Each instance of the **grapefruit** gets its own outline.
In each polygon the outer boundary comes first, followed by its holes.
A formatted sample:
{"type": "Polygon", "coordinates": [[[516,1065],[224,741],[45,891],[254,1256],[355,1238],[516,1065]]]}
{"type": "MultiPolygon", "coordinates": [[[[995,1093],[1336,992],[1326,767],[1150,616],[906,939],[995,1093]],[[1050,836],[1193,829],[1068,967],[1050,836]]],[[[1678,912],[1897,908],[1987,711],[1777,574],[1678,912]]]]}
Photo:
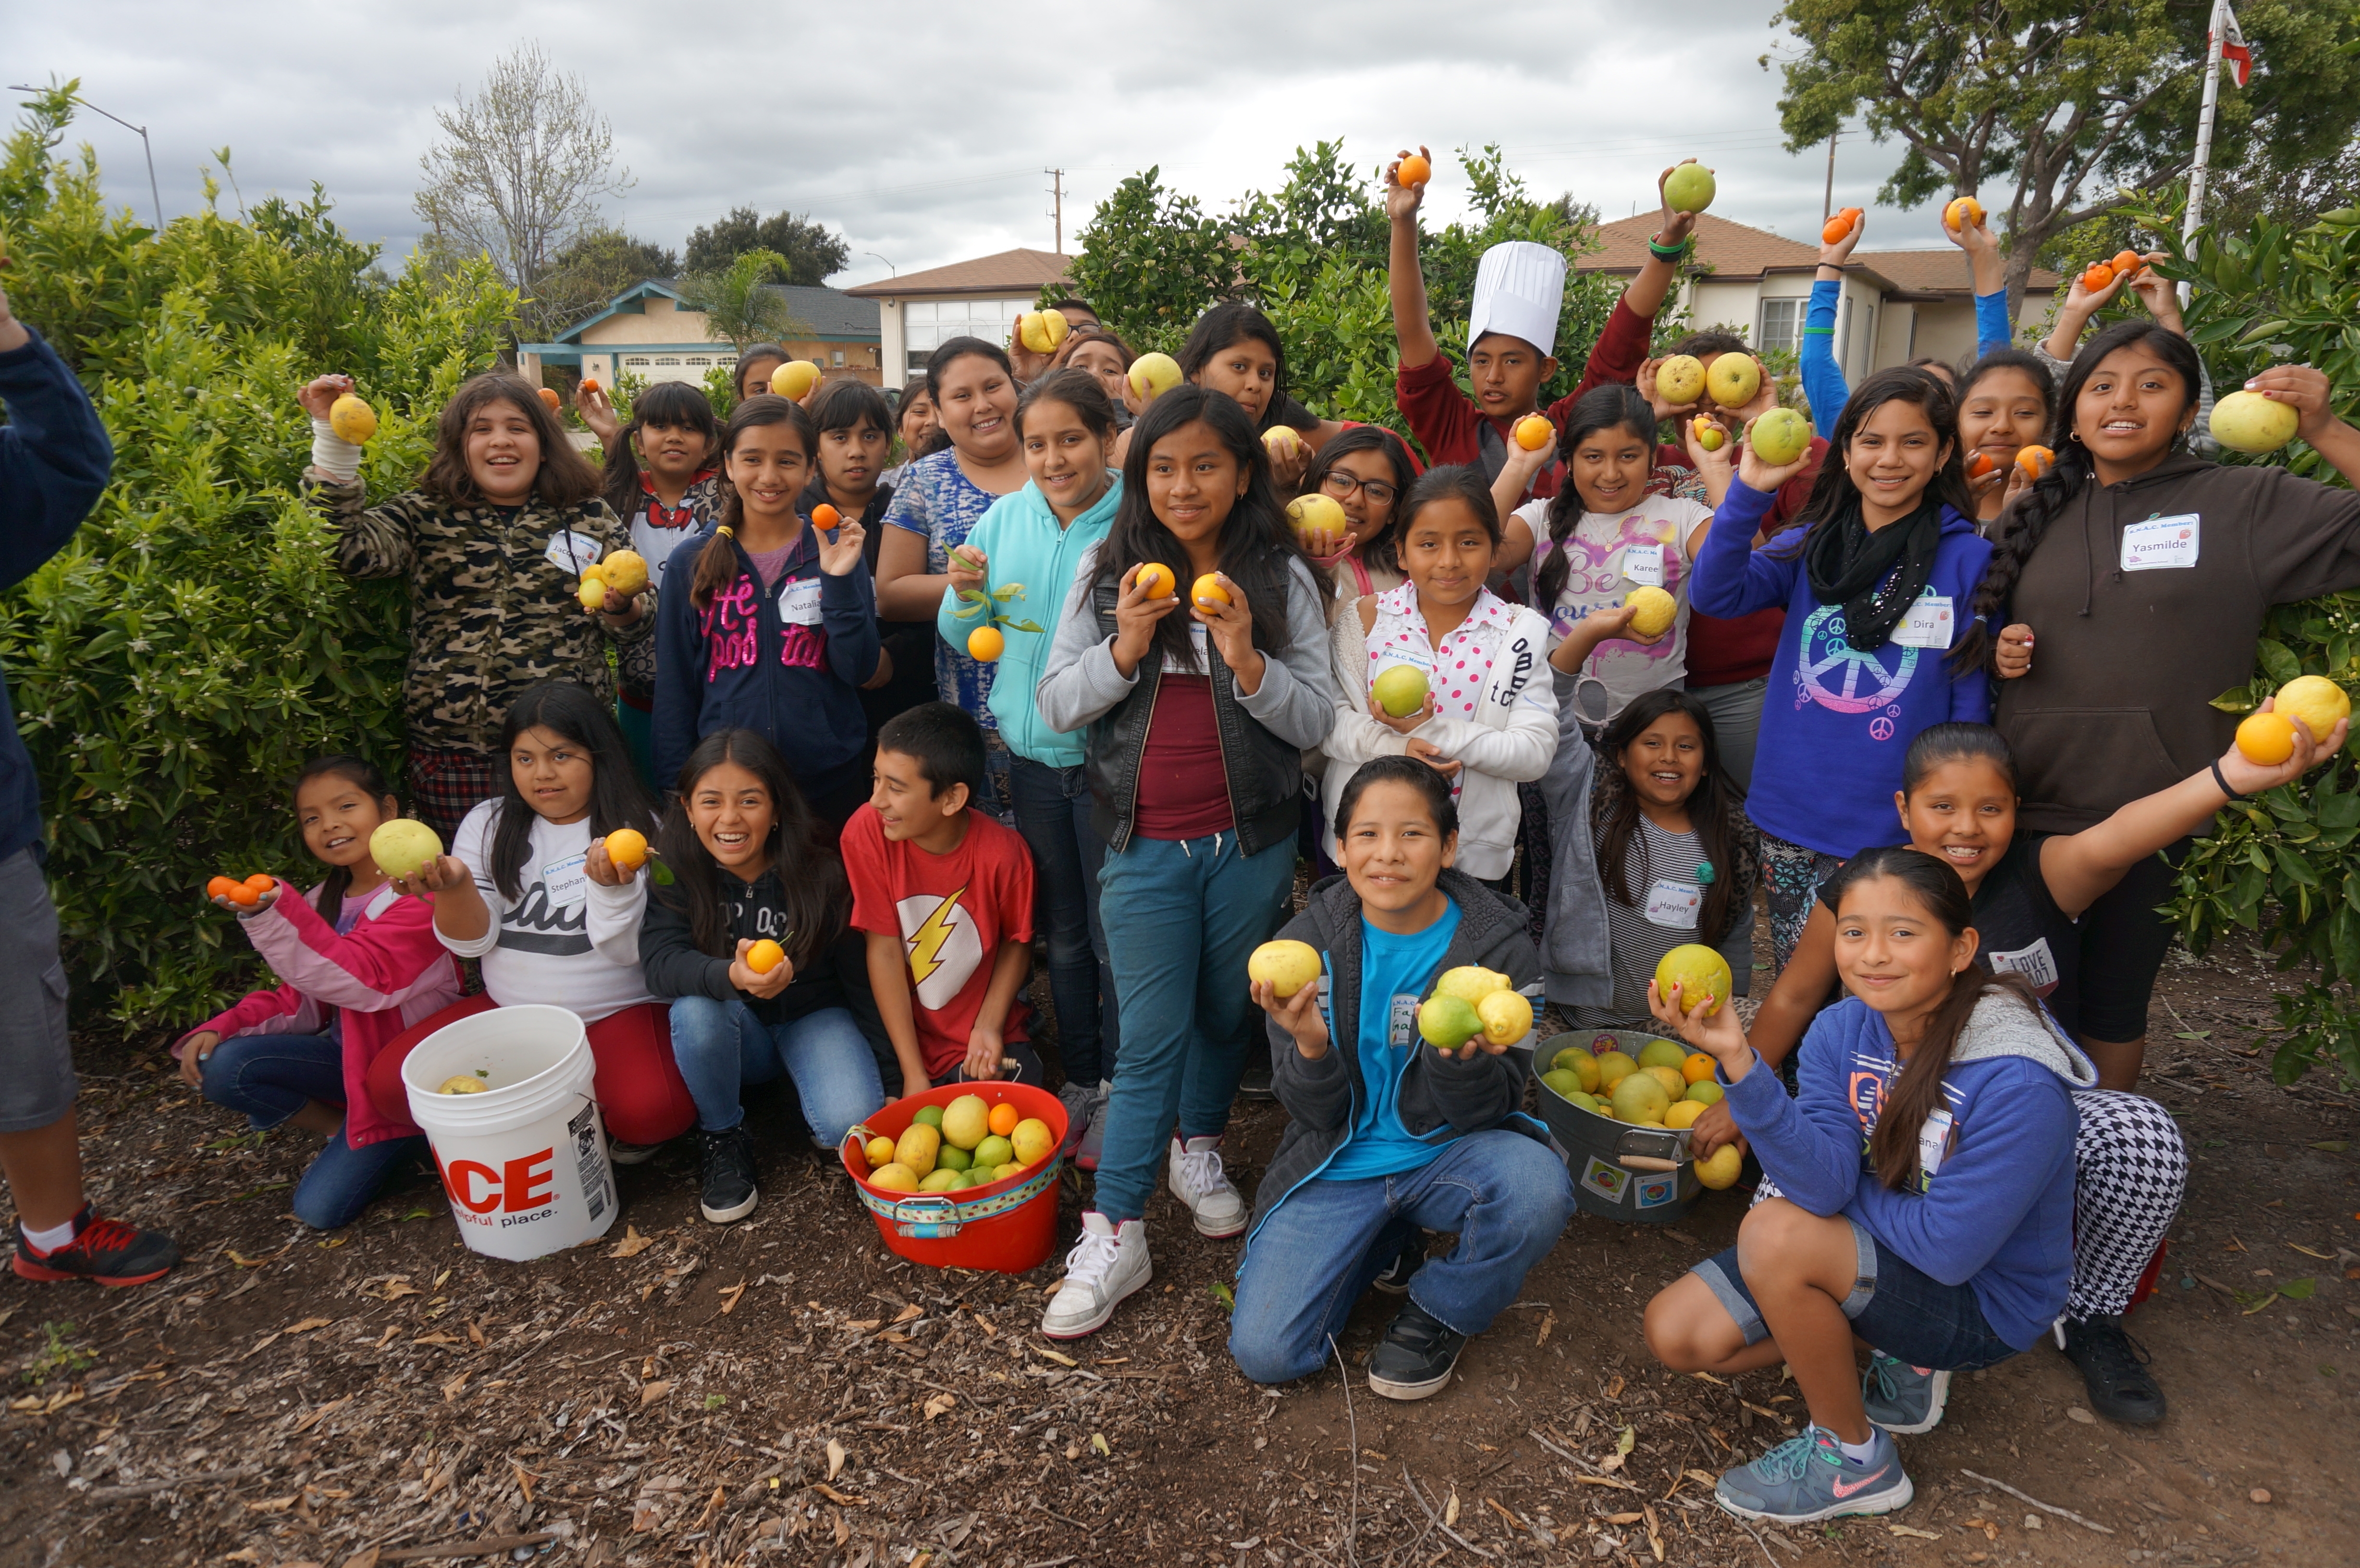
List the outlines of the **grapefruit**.
{"type": "Polygon", "coordinates": [[[989,1106],[979,1095],[967,1094],[956,1098],[945,1107],[942,1132],[945,1141],[961,1150],[973,1151],[989,1135],[989,1106]]]}
{"type": "Polygon", "coordinates": [[[1635,1059],[1642,1068],[1661,1066],[1677,1069],[1688,1054],[1688,1049],[1677,1042],[1662,1039],[1653,1039],[1642,1047],[1635,1059]]]}
{"type": "Polygon", "coordinates": [[[1665,202],[1672,211],[1691,213],[1702,212],[1710,205],[1717,193],[1717,183],[1712,170],[1694,162],[1685,162],[1674,169],[1662,184],[1665,202]]]}
{"type": "Polygon", "coordinates": [[[1262,432],[1262,441],[1267,453],[1273,462],[1284,461],[1301,448],[1302,442],[1299,433],[1290,426],[1273,425],[1262,432]]]}
{"type": "Polygon", "coordinates": [[[803,360],[790,360],[774,369],[769,380],[769,392],[796,401],[802,400],[822,380],[823,373],[817,363],[803,360]]]}
{"type": "Polygon", "coordinates": [[[1748,428],[1748,440],[1757,456],[1765,463],[1776,468],[1797,461],[1808,449],[1811,432],[1808,421],[1796,409],[1781,407],[1769,409],[1751,422],[1748,428]]]}
{"type": "Polygon", "coordinates": [[[2310,730],[2314,741],[2323,741],[2337,722],[2348,717],[2352,709],[2351,698],[2336,683],[2318,675],[2305,675],[2287,683],[2275,693],[2275,711],[2289,719],[2301,721],[2310,730]]]}
{"type": "Polygon", "coordinates": [[[1638,1064],[1631,1056],[1620,1051],[1612,1051],[1596,1057],[1599,1073],[1599,1088],[1611,1092],[1622,1080],[1638,1070],[1638,1064]]]}
{"type": "Polygon", "coordinates": [[[2277,451],[2293,439],[2299,425],[2299,414],[2293,407],[2250,391],[2239,390],[2221,397],[2211,411],[2210,430],[2222,444],[2240,452],[2257,454],[2277,451]]]}
{"type": "Polygon", "coordinates": [[[1382,709],[1392,717],[1402,718],[1418,713],[1426,703],[1429,690],[1428,679],[1424,670],[1409,665],[1393,665],[1381,671],[1371,686],[1371,694],[1382,709]]]}
{"type": "Polygon", "coordinates": [[[1671,594],[1658,587],[1645,585],[1633,589],[1625,602],[1634,612],[1629,624],[1633,633],[1645,637],[1657,637],[1670,628],[1677,615],[1677,602],[1671,594]]]}
{"type": "Polygon", "coordinates": [[[372,861],[390,877],[409,877],[442,855],[443,845],[431,826],[412,819],[396,818],[381,822],[369,836],[369,849],[372,861]]]}
{"type": "Polygon", "coordinates": [[[1750,354],[1724,353],[1716,357],[1706,372],[1706,390],[1712,399],[1724,408],[1742,408],[1754,399],[1762,386],[1762,371],[1758,363],[1750,354]]]}
{"type": "Polygon", "coordinates": [[[331,406],[328,419],[333,433],[342,440],[354,444],[364,444],[373,437],[377,428],[377,418],[371,405],[355,394],[347,393],[337,397],[331,406]]]}
{"type": "Polygon", "coordinates": [[[1056,1141],[1047,1124],[1038,1118],[1026,1118],[1020,1122],[1010,1138],[1016,1161],[1025,1167],[1030,1167],[1047,1158],[1055,1149],[1056,1141]]]}
{"type": "Polygon", "coordinates": [[[1276,996],[1282,999],[1293,997],[1305,987],[1317,982],[1322,971],[1322,959],[1317,950],[1300,941],[1280,940],[1262,943],[1250,957],[1248,968],[1250,982],[1271,984],[1276,996]]]}
{"type": "Polygon", "coordinates": [[[645,589],[650,578],[645,559],[633,550],[619,550],[611,552],[597,563],[608,587],[614,592],[626,597],[634,596],[645,589]]]}
{"type": "Polygon", "coordinates": [[[1579,1047],[1568,1047],[1558,1051],[1551,1062],[1552,1070],[1568,1070],[1575,1073],[1579,1080],[1579,1087],[1587,1092],[1595,1090],[1600,1082],[1601,1071],[1598,1060],[1588,1051],[1579,1047]]]}
{"type": "Polygon", "coordinates": [[[1742,1170],[1743,1158],[1734,1143],[1721,1145],[1708,1160],[1695,1161],[1695,1171],[1699,1182],[1709,1190],[1725,1190],[1734,1185],[1742,1170]]]}
{"type": "Polygon", "coordinates": [[[1615,1084],[1611,1099],[1616,1119],[1632,1123],[1661,1124],[1671,1103],[1671,1097],[1661,1083],[1645,1072],[1633,1072],[1615,1084]]]}
{"type": "Polygon", "coordinates": [[[1668,404],[1685,406],[1697,402],[1705,391],[1706,371],[1702,362],[1692,354],[1676,354],[1666,359],[1657,367],[1656,383],[1658,394],[1668,404]]]}
{"type": "Polygon", "coordinates": [[[1705,1016],[1716,1016],[1732,995],[1733,975],[1726,960],[1715,949],[1689,942],[1674,948],[1658,963],[1654,977],[1659,995],[1669,999],[1674,986],[1679,986],[1678,1005],[1683,1015],[1692,1010],[1700,1000],[1711,1000],[1705,1016]]]}
{"type": "Polygon", "coordinates": [[[1019,334],[1023,347],[1035,354],[1052,354],[1061,345],[1070,332],[1070,324],[1061,311],[1052,310],[1022,313],[1019,318],[1019,334]]]}
{"type": "Polygon", "coordinates": [[[1322,493],[1316,492],[1295,498],[1286,505],[1285,513],[1290,526],[1298,536],[1321,531],[1339,536],[1349,531],[1351,524],[1340,505],[1333,498],[1322,493]]]}
{"type": "Polygon", "coordinates": [[[1177,361],[1168,354],[1158,352],[1152,352],[1139,356],[1132,364],[1127,377],[1131,390],[1143,402],[1147,402],[1181,383],[1185,378],[1177,361]]]}

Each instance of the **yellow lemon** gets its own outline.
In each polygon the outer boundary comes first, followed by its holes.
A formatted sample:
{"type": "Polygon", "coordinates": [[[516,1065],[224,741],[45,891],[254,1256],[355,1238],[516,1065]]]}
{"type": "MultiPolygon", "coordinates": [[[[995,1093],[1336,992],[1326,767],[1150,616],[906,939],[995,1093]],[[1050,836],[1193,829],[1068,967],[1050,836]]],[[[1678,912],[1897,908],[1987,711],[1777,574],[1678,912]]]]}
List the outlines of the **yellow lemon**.
{"type": "Polygon", "coordinates": [[[1641,1073],[1652,1078],[1665,1089],[1667,1097],[1676,1100],[1684,1096],[1688,1084],[1677,1069],[1658,1065],[1647,1065],[1641,1068],[1641,1073]]]}
{"type": "Polygon", "coordinates": [[[609,553],[597,563],[608,585],[615,593],[628,597],[644,591],[649,580],[646,560],[635,550],[618,550],[609,553]]]}
{"type": "Polygon", "coordinates": [[[1055,1149],[1055,1139],[1047,1124],[1039,1118],[1026,1118],[1020,1122],[1009,1138],[1016,1160],[1021,1165],[1030,1167],[1049,1157],[1055,1149]]]}
{"type": "Polygon", "coordinates": [[[2324,741],[2336,723],[2349,716],[2353,707],[2350,697],[2334,682],[2320,676],[2305,675],[2287,683],[2275,693],[2275,711],[2289,718],[2300,720],[2311,730],[2314,741],[2324,741]]]}
{"type": "Polygon", "coordinates": [[[922,1178],[934,1171],[941,1142],[940,1135],[934,1127],[918,1122],[906,1129],[896,1143],[896,1162],[922,1178]]]}
{"type": "Polygon", "coordinates": [[[443,1094],[479,1094],[486,1091],[487,1085],[483,1079],[472,1074],[456,1074],[445,1080],[437,1092],[443,1094]]]}
{"type": "Polygon", "coordinates": [[[1683,1099],[1672,1103],[1665,1112],[1664,1124],[1667,1128],[1678,1129],[1689,1127],[1709,1108],[1701,1102],[1683,1099]]]}
{"type": "Polygon", "coordinates": [[[898,1192],[913,1192],[917,1191],[919,1179],[914,1172],[898,1162],[890,1162],[872,1171],[868,1180],[870,1186],[880,1191],[898,1192]]]}
{"type": "Polygon", "coordinates": [[[1531,1032],[1534,1014],[1530,1000],[1514,990],[1500,990],[1486,996],[1475,1007],[1482,1022],[1484,1038],[1491,1044],[1506,1046],[1523,1039],[1531,1032]]]}
{"type": "Polygon", "coordinates": [[[864,1149],[864,1157],[872,1170],[880,1170],[892,1162],[895,1148],[893,1140],[880,1136],[869,1140],[864,1149]]]}
{"type": "Polygon", "coordinates": [[[1734,1143],[1723,1145],[1708,1159],[1695,1162],[1696,1174],[1703,1186],[1713,1190],[1724,1190],[1736,1183],[1742,1169],[1742,1158],[1734,1143]]]}
{"type": "Polygon", "coordinates": [[[1670,628],[1677,615],[1677,602],[1673,595],[1659,587],[1646,585],[1636,588],[1630,593],[1626,602],[1633,613],[1629,625],[1632,632],[1644,637],[1657,637],[1670,628]]]}

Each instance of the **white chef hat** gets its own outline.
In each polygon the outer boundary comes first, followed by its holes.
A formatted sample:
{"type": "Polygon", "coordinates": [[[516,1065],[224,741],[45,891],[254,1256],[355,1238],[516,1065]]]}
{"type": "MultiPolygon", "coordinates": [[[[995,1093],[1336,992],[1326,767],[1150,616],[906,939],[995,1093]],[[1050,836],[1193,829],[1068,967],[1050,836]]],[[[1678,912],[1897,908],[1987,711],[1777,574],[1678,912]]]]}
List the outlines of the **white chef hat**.
{"type": "Polygon", "coordinates": [[[1493,245],[1481,256],[1474,286],[1468,336],[1470,348],[1488,332],[1503,333],[1534,343],[1546,355],[1553,354],[1568,264],[1560,253],[1539,243],[1518,241],[1493,245]]]}

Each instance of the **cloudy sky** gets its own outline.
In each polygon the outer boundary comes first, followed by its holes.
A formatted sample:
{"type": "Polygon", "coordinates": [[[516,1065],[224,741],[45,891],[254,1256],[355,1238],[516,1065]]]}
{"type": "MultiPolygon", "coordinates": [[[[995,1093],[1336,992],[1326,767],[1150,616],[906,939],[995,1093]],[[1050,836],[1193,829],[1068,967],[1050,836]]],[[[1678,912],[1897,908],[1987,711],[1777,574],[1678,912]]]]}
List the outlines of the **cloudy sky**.
{"type": "MultiPolygon", "coordinates": [[[[1244,191],[1275,186],[1291,148],[1338,134],[1363,166],[1406,144],[1430,144],[1439,170],[1429,205],[1455,212],[1465,185],[1448,149],[1496,140],[1537,194],[1569,191],[1612,219],[1652,201],[1655,174],[1688,153],[1719,170],[1718,214],[1806,238],[1819,222],[1825,150],[1786,154],[1775,124],[1778,75],[1756,62],[1788,47],[1757,0],[1701,0],[1643,6],[1593,0],[1509,0],[1470,10],[1390,0],[1323,6],[1196,0],[1188,4],[996,5],[647,4],[410,0],[398,7],[217,0],[204,5],[83,0],[13,13],[8,83],[79,76],[87,101],[149,128],[166,214],[191,209],[213,150],[227,146],[245,197],[325,185],[349,231],[400,256],[415,238],[411,195],[441,107],[514,45],[533,39],[584,82],[614,128],[617,154],[637,182],[610,214],[631,232],[669,245],[736,204],[807,212],[845,234],[854,256],[838,287],[1017,246],[1052,245],[1048,168],[1065,169],[1067,241],[1120,179],[1152,163],[1216,210],[1244,191]]],[[[112,195],[147,213],[150,203],[137,136],[90,114],[73,130],[99,151],[112,195]]],[[[1839,146],[1835,202],[1865,206],[1899,154],[1860,139],[1839,146]]],[[[1934,208],[1872,213],[1868,249],[1939,245],[1934,208]]]]}

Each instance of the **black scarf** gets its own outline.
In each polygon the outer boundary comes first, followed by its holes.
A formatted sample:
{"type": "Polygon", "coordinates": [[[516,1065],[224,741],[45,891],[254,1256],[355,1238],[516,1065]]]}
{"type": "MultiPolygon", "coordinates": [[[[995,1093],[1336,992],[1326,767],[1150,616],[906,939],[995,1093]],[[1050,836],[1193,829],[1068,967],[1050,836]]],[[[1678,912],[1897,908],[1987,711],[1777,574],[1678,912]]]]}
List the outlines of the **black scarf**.
{"type": "Polygon", "coordinates": [[[1813,531],[1805,547],[1806,569],[1814,596],[1821,603],[1843,605],[1846,643],[1854,648],[1868,652],[1882,648],[1929,583],[1941,533],[1940,503],[1928,494],[1913,514],[1872,532],[1866,527],[1860,501],[1855,494],[1843,511],[1813,531]]]}

